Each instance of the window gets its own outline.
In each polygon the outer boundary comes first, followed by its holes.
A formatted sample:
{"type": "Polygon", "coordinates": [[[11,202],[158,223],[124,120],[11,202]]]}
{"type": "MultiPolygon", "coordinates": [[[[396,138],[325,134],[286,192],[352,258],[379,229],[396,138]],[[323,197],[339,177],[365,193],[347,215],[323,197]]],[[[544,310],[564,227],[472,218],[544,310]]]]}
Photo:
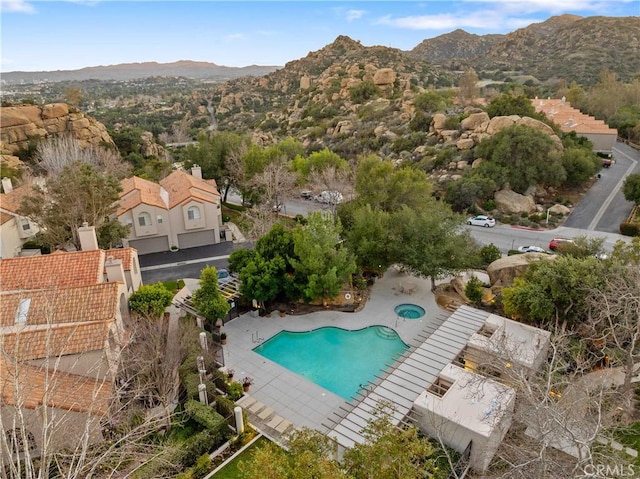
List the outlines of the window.
{"type": "Polygon", "coordinates": [[[429,387],[428,391],[433,394],[439,397],[443,397],[444,395],[450,388],[453,384],[452,382],[442,378],[438,377],[434,383],[429,387]]]}
{"type": "Polygon", "coordinates": [[[31,229],[30,224],[28,221],[23,221],[22,226],[23,231],[29,231],[31,229]]]}
{"type": "Polygon", "coordinates": [[[157,218],[157,222],[158,224],[162,224],[163,222],[163,217],[162,215],[158,215],[157,218]]]}
{"type": "Polygon", "coordinates": [[[200,213],[200,209],[196,206],[190,206],[187,211],[187,215],[189,220],[199,220],[201,217],[200,213]]]}
{"type": "Polygon", "coordinates": [[[152,225],[151,216],[146,212],[142,212],[138,217],[139,225],[142,226],[150,226],[152,225]]]}
{"type": "Polygon", "coordinates": [[[477,333],[488,338],[491,338],[497,328],[494,324],[485,323],[477,333]]]}

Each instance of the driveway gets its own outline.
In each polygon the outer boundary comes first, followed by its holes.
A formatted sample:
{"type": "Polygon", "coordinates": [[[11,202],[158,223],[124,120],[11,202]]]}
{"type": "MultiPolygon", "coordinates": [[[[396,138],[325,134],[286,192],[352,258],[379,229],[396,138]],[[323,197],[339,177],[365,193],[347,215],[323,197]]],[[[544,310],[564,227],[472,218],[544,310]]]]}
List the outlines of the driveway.
{"type": "Polygon", "coordinates": [[[199,278],[203,268],[207,266],[213,266],[218,269],[227,267],[229,255],[238,248],[253,248],[253,243],[249,242],[236,243],[231,241],[222,243],[181,250],[174,252],[165,252],[142,255],[139,258],[143,283],[148,284],[188,278],[199,278]]]}
{"type": "Polygon", "coordinates": [[[618,141],[613,149],[614,163],[610,168],[603,168],[600,173],[601,177],[589,190],[572,212],[565,222],[564,226],[572,228],[613,233],[619,233],[619,224],[624,221],[631,211],[633,203],[625,200],[621,190],[625,177],[632,173],[640,173],[640,153],[618,141]]]}

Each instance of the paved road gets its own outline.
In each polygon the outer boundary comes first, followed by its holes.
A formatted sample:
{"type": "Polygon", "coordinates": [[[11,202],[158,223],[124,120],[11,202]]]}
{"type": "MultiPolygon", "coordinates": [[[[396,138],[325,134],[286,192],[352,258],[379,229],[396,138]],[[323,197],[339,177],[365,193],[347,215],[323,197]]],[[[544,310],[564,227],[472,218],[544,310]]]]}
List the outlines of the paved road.
{"type": "Polygon", "coordinates": [[[625,200],[621,190],[624,178],[631,173],[640,173],[640,153],[618,141],[613,151],[615,162],[610,168],[602,168],[601,173],[601,179],[595,182],[588,192],[574,209],[565,222],[566,227],[576,228],[591,231],[597,231],[615,233],[619,232],[619,224],[624,221],[631,211],[633,203],[625,200]]]}

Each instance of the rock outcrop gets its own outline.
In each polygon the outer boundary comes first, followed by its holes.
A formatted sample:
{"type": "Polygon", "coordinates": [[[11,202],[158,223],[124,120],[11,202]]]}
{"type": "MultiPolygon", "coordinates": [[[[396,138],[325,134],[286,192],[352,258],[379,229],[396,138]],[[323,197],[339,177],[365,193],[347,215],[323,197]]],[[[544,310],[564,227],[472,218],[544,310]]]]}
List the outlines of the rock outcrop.
{"type": "Polygon", "coordinates": [[[18,151],[29,147],[29,140],[43,139],[53,135],[69,134],[79,140],[80,145],[84,147],[97,146],[103,143],[114,144],[103,124],[83,113],[71,111],[67,105],[63,103],[46,104],[43,107],[32,105],[4,107],[0,108],[0,154],[5,155],[12,155],[18,151]]]}
{"type": "Polygon", "coordinates": [[[496,192],[494,197],[497,207],[502,211],[510,213],[531,213],[535,211],[536,207],[534,199],[530,196],[522,195],[511,190],[502,190],[497,192],[496,192]]]}
{"type": "Polygon", "coordinates": [[[494,291],[503,287],[508,287],[513,285],[514,279],[525,271],[532,262],[551,259],[555,259],[556,256],[543,253],[526,253],[524,254],[519,254],[503,257],[491,263],[487,268],[487,273],[489,276],[491,286],[494,291]]]}

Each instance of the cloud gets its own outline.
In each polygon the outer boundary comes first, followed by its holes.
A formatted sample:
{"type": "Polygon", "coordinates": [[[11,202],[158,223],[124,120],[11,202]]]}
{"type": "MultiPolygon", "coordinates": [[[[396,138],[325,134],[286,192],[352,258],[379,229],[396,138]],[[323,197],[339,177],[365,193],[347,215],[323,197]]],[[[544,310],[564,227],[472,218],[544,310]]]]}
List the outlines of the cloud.
{"type": "Polygon", "coordinates": [[[355,20],[357,20],[361,18],[366,14],[366,10],[358,10],[350,9],[352,10],[347,10],[346,14],[346,18],[348,22],[355,20]]]}
{"type": "Polygon", "coordinates": [[[495,12],[476,12],[465,15],[451,14],[443,14],[412,16],[394,18],[387,16],[381,18],[375,23],[394,26],[400,28],[416,30],[426,30],[447,31],[459,28],[494,29],[500,22],[496,22],[496,16],[495,12]]]}
{"type": "Polygon", "coordinates": [[[246,35],[243,33],[234,33],[232,34],[224,35],[223,40],[226,42],[232,42],[238,40],[245,39],[246,35]]]}
{"type": "Polygon", "coordinates": [[[0,0],[0,11],[8,13],[35,13],[35,8],[29,3],[25,0],[0,0]]]}

